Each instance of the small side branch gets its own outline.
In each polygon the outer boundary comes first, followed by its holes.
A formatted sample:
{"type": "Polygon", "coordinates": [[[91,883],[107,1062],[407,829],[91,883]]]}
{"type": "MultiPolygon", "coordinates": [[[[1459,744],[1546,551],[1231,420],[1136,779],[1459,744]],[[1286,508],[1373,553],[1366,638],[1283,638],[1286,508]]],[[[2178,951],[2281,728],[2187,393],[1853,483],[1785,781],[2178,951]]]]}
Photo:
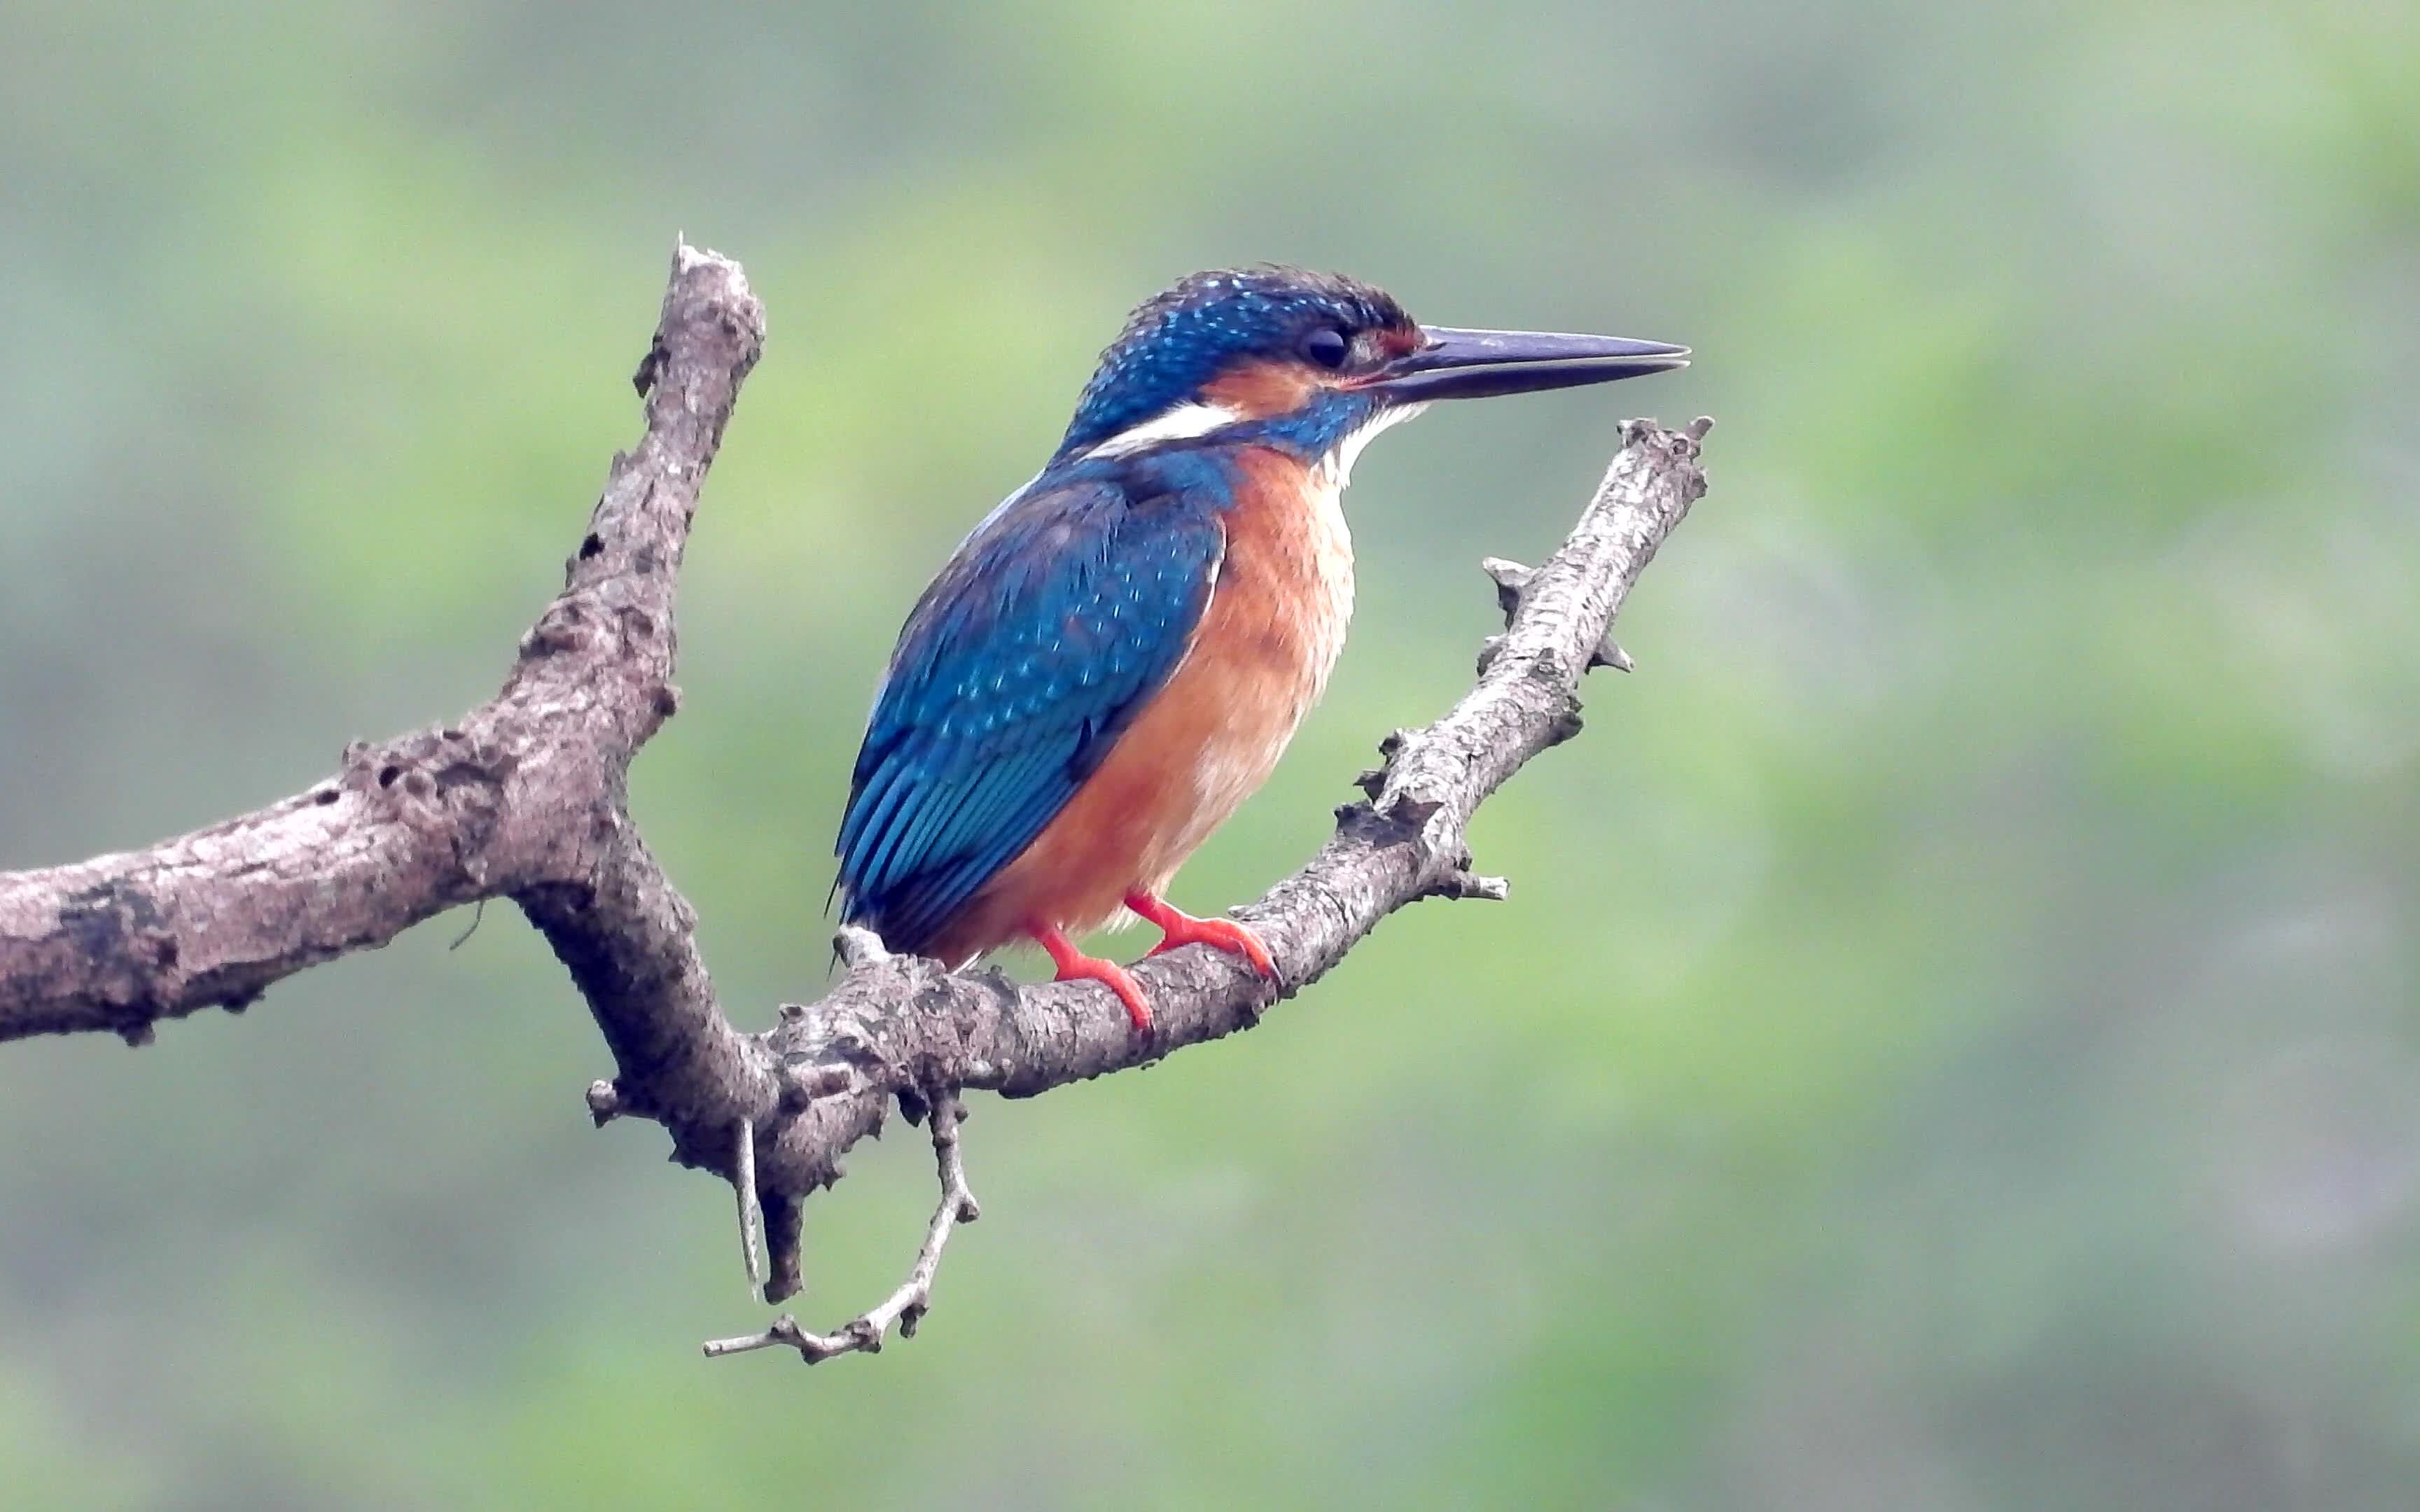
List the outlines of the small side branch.
{"type": "Polygon", "coordinates": [[[930,1304],[942,1252],[956,1226],[977,1221],[981,1211],[966,1180],[959,1129],[967,1114],[956,1091],[931,1093],[929,1119],[942,1196],[928,1225],[923,1243],[906,1280],[881,1304],[828,1335],[809,1334],[789,1314],[783,1314],[762,1334],[706,1342],[702,1351],[710,1358],[770,1348],[796,1348],[804,1363],[813,1365],[845,1353],[878,1352],[894,1323],[902,1337],[913,1337],[930,1304]]]}
{"type": "Polygon", "coordinates": [[[758,1241],[764,1227],[754,1161],[755,1126],[752,1119],[742,1119],[735,1131],[735,1170],[733,1180],[736,1192],[743,1260],[752,1294],[764,1285],[765,1272],[758,1241]]]}

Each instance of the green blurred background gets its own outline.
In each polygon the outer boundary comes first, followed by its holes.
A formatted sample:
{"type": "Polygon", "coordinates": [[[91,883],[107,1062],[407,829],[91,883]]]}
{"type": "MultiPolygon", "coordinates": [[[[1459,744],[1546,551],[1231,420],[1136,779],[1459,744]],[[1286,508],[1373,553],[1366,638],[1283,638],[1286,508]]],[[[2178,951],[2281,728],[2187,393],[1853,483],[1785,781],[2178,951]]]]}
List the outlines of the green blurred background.
{"type": "MultiPolygon", "coordinates": [[[[1358,471],[1361,608],[1333,689],[1270,786],[1179,881],[1197,911],[1250,897],[1310,854],[1375,738],[1453,700],[1494,615],[1476,559],[1549,549],[1635,412],[1715,415],[1712,493],[1645,579],[1622,625],[1640,672],[1591,682],[1588,735],[1539,761],[1481,814],[1473,841],[1511,903],[1420,906],[1254,1034],[1026,1104],[978,1101],[969,1140],[985,1220],[957,1241],[919,1339],[811,1372],[771,1353],[706,1364],[697,1341],[762,1323],[738,1274],[725,1189],[668,1166],[652,1128],[589,1129],[580,1093],[608,1062],[564,976],[513,910],[450,918],[132,1052],[108,1038],[0,1045],[0,1502],[11,1507],[861,1505],[2408,1508],[2420,1490],[2420,8],[2408,4],[1742,4],[787,6],[6,3],[0,35],[0,866],[140,844],[313,782],[347,742],[446,717],[490,692],[638,417],[630,390],[675,230],[745,260],[772,331],[708,490],[683,586],[683,713],[640,763],[635,801],[744,1026],[823,982],[827,853],[862,707],[906,604],[962,530],[1047,455],[1094,356],[1132,303],[1188,268],[1271,256],[1355,271],[1438,322],[1600,329],[1694,343],[1699,365],[1676,378],[1443,411],[1376,447],[1358,471]]],[[[897,1279],[931,1199],[928,1151],[894,1134],[810,1212],[810,1322],[832,1325],[897,1279]]]]}

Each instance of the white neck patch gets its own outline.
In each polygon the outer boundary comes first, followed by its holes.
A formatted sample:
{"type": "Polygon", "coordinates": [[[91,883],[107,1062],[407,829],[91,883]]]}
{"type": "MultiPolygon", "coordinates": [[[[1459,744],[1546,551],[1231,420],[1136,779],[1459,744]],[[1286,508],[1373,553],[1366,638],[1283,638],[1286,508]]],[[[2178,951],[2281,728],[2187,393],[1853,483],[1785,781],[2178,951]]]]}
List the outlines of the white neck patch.
{"type": "MultiPolygon", "coordinates": [[[[1230,406],[1187,401],[1092,446],[1084,455],[1089,459],[1116,458],[1165,441],[1198,439],[1250,418],[1230,406]]],[[[1340,489],[1348,482],[1352,467],[1368,442],[1386,429],[1418,416],[1428,407],[1424,404],[1385,407],[1360,426],[1345,435],[1320,465],[1340,489]]]]}
{"type": "Polygon", "coordinates": [[[1090,448],[1085,455],[1087,458],[1117,457],[1163,441],[1194,439],[1213,433],[1245,418],[1240,411],[1223,405],[1188,402],[1175,406],[1090,448]]]}

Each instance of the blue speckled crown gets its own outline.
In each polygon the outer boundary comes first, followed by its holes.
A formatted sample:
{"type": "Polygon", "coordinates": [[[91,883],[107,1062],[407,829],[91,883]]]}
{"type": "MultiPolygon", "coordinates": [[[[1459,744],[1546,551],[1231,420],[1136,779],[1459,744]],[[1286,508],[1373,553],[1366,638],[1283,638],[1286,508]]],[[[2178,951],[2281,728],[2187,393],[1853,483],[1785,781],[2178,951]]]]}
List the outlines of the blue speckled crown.
{"type": "Polygon", "coordinates": [[[1188,399],[1242,356],[1290,354],[1313,325],[1336,324],[1350,330],[1411,326],[1410,317],[1389,294],[1349,278],[1275,265],[1239,270],[1215,270],[1193,273],[1138,307],[1109,348],[1083,393],[1057,455],[1062,458],[1084,451],[1188,399]]]}

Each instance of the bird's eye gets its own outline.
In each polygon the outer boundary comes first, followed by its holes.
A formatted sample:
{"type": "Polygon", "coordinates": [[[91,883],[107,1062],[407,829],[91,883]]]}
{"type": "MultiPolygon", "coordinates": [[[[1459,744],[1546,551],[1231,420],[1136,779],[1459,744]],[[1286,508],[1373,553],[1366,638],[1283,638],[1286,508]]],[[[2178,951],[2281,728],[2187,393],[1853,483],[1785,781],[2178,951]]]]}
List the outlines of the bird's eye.
{"type": "Polygon", "coordinates": [[[1312,332],[1304,341],[1303,353],[1311,362],[1323,368],[1333,371],[1343,367],[1350,351],[1350,343],[1342,332],[1331,327],[1323,327],[1312,332]]]}

